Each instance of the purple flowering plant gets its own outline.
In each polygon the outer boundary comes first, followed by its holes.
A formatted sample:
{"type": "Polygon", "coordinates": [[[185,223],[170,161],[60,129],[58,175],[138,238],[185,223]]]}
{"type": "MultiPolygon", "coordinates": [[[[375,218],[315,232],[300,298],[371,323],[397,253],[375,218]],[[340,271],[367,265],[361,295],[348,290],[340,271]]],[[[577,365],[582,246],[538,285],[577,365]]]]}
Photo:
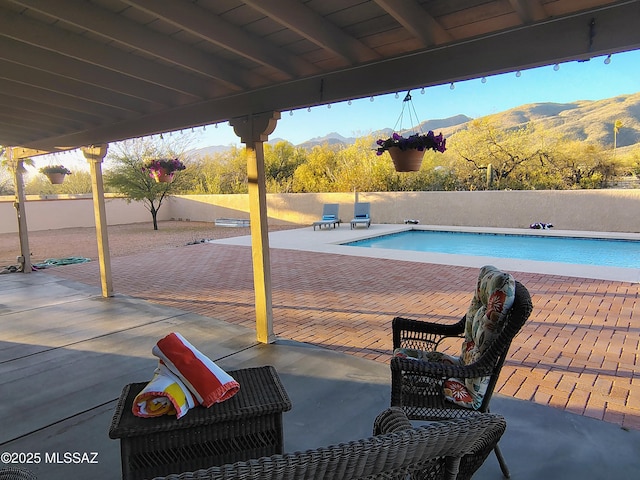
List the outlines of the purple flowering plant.
{"type": "Polygon", "coordinates": [[[151,172],[156,171],[164,170],[165,173],[170,174],[174,173],[176,171],[183,170],[187,167],[177,158],[172,159],[155,159],[145,164],[145,168],[151,172]]]}
{"type": "Polygon", "coordinates": [[[402,151],[413,149],[423,151],[429,149],[443,153],[446,149],[446,140],[441,133],[436,136],[432,130],[426,134],[416,134],[405,137],[394,132],[391,138],[377,140],[377,155],[381,155],[386,151],[393,147],[397,147],[402,151]]]}
{"type": "Polygon", "coordinates": [[[157,182],[169,182],[173,181],[173,178],[176,171],[183,170],[187,167],[177,158],[173,159],[155,159],[150,161],[145,164],[142,170],[148,172],[150,177],[154,179],[157,182]]]}

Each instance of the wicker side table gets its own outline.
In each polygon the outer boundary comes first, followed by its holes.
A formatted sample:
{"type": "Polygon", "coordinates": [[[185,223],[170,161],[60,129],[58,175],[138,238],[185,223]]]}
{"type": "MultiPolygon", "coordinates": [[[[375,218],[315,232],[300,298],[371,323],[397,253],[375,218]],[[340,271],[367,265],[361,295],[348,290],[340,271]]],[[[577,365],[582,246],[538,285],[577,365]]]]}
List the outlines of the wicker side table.
{"type": "Polygon", "coordinates": [[[140,480],[240,461],[283,453],[283,435],[282,412],[291,410],[291,402],[274,368],[268,366],[227,372],[240,384],[240,391],[230,399],[207,408],[195,407],[178,421],[173,415],[154,418],[142,418],[134,416],[132,412],[133,399],[147,383],[134,383],[125,386],[118,403],[109,432],[110,439],[120,439],[123,480],[140,480]]]}

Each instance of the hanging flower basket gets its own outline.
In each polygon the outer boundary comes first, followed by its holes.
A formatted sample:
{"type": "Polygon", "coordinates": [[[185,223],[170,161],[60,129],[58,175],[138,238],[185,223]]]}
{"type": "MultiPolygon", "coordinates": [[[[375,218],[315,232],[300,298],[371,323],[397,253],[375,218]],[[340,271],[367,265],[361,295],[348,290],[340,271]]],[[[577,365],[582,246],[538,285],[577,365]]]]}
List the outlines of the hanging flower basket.
{"type": "Polygon", "coordinates": [[[66,175],[70,175],[72,172],[65,167],[61,165],[55,165],[53,166],[48,166],[40,168],[40,172],[47,176],[52,184],[62,184],[64,181],[66,175]]]}
{"type": "Polygon", "coordinates": [[[186,168],[184,164],[179,159],[175,158],[176,159],[157,159],[151,161],[144,166],[144,170],[148,171],[151,178],[160,183],[170,183],[173,181],[175,172],[186,168]]]}
{"type": "Polygon", "coordinates": [[[421,151],[416,149],[402,150],[397,147],[391,147],[388,151],[392,159],[396,172],[407,172],[418,171],[420,170],[425,151],[421,151]]]}
{"type": "Polygon", "coordinates": [[[47,176],[52,184],[62,184],[64,181],[66,174],[62,173],[48,173],[47,176]]]}
{"type": "Polygon", "coordinates": [[[380,139],[376,142],[379,146],[377,150],[377,155],[381,155],[386,151],[388,151],[394,163],[396,171],[400,172],[419,171],[424,154],[426,150],[432,150],[442,152],[446,151],[446,141],[441,134],[436,136],[433,131],[429,131],[426,135],[417,134],[405,137],[395,133],[389,139],[380,139]]]}
{"type": "MultiPolygon", "coordinates": [[[[388,151],[393,161],[396,171],[403,172],[419,171],[421,166],[422,160],[426,149],[442,152],[446,151],[446,142],[441,133],[436,136],[432,130],[426,134],[416,133],[407,137],[395,132],[390,138],[377,140],[377,155],[381,155],[386,151],[388,151]]],[[[403,103],[403,108],[397,123],[396,128],[400,124],[405,113],[405,109],[409,109],[409,117],[413,122],[412,115],[417,123],[418,118],[413,107],[411,94],[408,91],[403,103]]]]}

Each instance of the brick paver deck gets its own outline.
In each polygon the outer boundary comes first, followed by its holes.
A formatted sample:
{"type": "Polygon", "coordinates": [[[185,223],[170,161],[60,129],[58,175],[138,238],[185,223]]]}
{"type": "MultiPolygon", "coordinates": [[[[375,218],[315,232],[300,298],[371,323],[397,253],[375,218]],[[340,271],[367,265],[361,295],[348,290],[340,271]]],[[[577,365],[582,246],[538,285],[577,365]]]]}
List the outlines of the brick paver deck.
{"type": "MultiPolygon", "coordinates": [[[[530,290],[534,305],[533,314],[513,344],[498,385],[498,393],[618,424],[625,428],[640,429],[640,375],[639,370],[640,311],[638,284],[517,272],[510,272],[530,290]]],[[[271,249],[274,326],[275,333],[280,336],[387,363],[391,353],[391,319],[398,315],[444,322],[456,322],[466,309],[475,284],[478,269],[277,249],[271,249]]],[[[111,259],[115,292],[253,328],[255,323],[251,251],[249,247],[199,243],[161,255],[150,253],[111,259]]],[[[50,274],[99,286],[98,262],[47,269],[50,274]]]]}

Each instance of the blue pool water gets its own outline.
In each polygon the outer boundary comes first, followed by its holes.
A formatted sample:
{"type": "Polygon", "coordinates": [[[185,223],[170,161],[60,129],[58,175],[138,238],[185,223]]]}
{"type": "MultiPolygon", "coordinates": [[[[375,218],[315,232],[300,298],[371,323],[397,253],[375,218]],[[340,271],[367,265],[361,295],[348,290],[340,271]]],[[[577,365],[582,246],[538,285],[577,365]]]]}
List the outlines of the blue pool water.
{"type": "Polygon", "coordinates": [[[541,237],[529,235],[516,235],[411,230],[353,242],[345,244],[351,246],[392,249],[401,250],[509,258],[588,265],[610,266],[628,268],[640,268],[640,242],[628,240],[606,240],[571,237],[541,237]]]}

